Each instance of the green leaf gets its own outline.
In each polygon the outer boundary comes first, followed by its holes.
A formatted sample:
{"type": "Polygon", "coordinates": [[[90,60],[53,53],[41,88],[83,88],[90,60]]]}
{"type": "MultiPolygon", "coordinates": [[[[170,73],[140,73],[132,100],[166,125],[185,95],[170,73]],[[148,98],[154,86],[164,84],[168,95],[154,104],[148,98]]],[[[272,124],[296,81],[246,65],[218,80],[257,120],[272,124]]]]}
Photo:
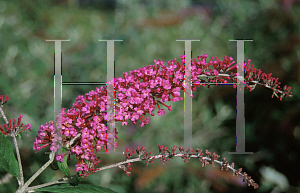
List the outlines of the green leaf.
{"type": "Polygon", "coordinates": [[[17,133],[17,135],[21,141],[21,137],[20,133],[17,133]]]}
{"type": "Polygon", "coordinates": [[[90,164],[88,163],[90,162],[85,159],[83,160],[85,164],[90,164]]]}
{"type": "Polygon", "coordinates": [[[15,156],[12,148],[9,141],[8,140],[4,135],[4,134],[0,132],[0,165],[10,174],[19,178],[20,180],[20,175],[19,166],[15,156]]]}
{"type": "Polygon", "coordinates": [[[81,172],[83,171],[79,171],[76,175],[76,180],[78,183],[82,181],[83,177],[78,175],[83,173],[81,172]]]}
{"type": "MultiPolygon", "coordinates": [[[[61,171],[68,177],[70,177],[70,173],[67,163],[68,154],[66,154],[63,159],[63,162],[57,161],[58,166],[61,171]]],[[[64,153],[68,152],[64,147],[63,149],[63,153],[64,153]]]]}
{"type": "Polygon", "coordinates": [[[82,184],[66,183],[62,183],[60,184],[56,184],[46,187],[38,189],[35,189],[36,192],[41,191],[55,192],[64,193],[83,193],[81,192],[88,193],[116,193],[116,192],[104,187],[92,185],[93,184],[82,184]]]}

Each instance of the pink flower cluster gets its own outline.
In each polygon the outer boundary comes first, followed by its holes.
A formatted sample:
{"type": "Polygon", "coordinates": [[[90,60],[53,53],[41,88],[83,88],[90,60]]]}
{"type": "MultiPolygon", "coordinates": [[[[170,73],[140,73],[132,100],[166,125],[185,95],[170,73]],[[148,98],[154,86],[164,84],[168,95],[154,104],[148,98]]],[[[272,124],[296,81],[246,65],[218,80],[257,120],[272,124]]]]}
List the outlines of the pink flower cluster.
{"type": "MultiPolygon", "coordinates": [[[[210,63],[206,63],[206,54],[202,56],[198,56],[198,59],[203,57],[205,60],[202,60],[200,67],[203,71],[200,75],[205,74],[208,81],[212,83],[216,82],[223,83],[228,83],[225,79],[232,80],[232,84],[233,83],[237,83],[236,76],[239,76],[240,71],[241,72],[241,66],[234,65],[230,67],[234,62],[231,56],[227,61],[227,56],[224,56],[224,60],[220,61],[216,56],[216,61],[214,61],[212,56],[209,62],[210,63]],[[234,68],[235,72],[230,72],[230,77],[226,74],[234,68]],[[215,69],[211,70],[208,66],[211,66],[215,69]],[[240,69],[238,72],[237,69],[238,68],[240,69]],[[212,78],[209,77],[212,76],[212,78]]],[[[278,78],[273,78],[271,72],[270,74],[262,73],[261,69],[255,69],[253,64],[251,67],[250,58],[244,65],[244,80],[245,88],[250,90],[250,92],[254,89],[257,84],[262,85],[273,90],[272,99],[274,95],[279,98],[277,94],[281,93],[280,100],[287,96],[292,97],[291,87],[285,85],[281,91],[280,88],[280,82],[278,82],[278,78]]],[[[199,78],[200,82],[198,81],[195,82],[195,85],[201,85],[207,81],[199,78]]],[[[235,89],[238,86],[235,84],[232,85],[235,89]]],[[[194,63],[196,63],[196,59],[194,59],[194,63]]],[[[207,87],[210,88],[210,85],[207,87]]],[[[196,80],[195,78],[192,80],[196,80]]],[[[241,65],[243,64],[238,64],[241,65]]]]}
{"type": "MultiPolygon", "coordinates": [[[[14,118],[13,121],[13,125],[11,122],[12,120],[10,119],[8,124],[3,124],[3,129],[0,125],[0,132],[4,134],[5,135],[16,135],[14,134],[20,133],[28,129],[28,130],[32,131],[31,128],[31,124],[23,125],[23,122],[21,125],[21,122],[23,115],[20,115],[18,119],[18,124],[14,118]]],[[[9,98],[7,94],[4,100],[3,99],[3,95],[0,96],[1,115],[4,119],[4,114],[2,110],[2,106],[7,103],[10,98],[9,98]]],[[[5,119],[7,123],[7,119],[5,117],[5,119]]]]}
{"type": "Polygon", "coordinates": [[[13,133],[11,132],[16,133],[14,134],[20,133],[28,129],[28,130],[32,131],[31,126],[31,124],[23,125],[23,122],[21,125],[21,122],[23,115],[20,115],[19,119],[18,117],[18,124],[14,118],[13,121],[13,125],[11,122],[11,118],[9,121],[9,125],[3,124],[4,129],[0,126],[0,132],[1,132],[5,135],[10,135],[13,133]],[[5,128],[6,131],[4,131],[5,128]]]}
{"type": "MultiPolygon", "coordinates": [[[[140,118],[142,127],[150,122],[150,117],[145,118],[143,115],[149,114],[154,116],[153,112],[157,104],[158,110],[157,115],[160,116],[166,114],[161,105],[166,106],[170,112],[172,109],[172,105],[168,106],[163,102],[167,101],[171,101],[175,102],[183,99],[180,95],[180,90],[190,89],[194,92],[199,85],[185,86],[185,57],[181,55],[181,63],[176,63],[176,58],[168,62],[168,66],[164,66],[164,61],[154,60],[156,65],[151,65],[132,71],[123,73],[123,77],[114,79],[114,89],[115,109],[116,113],[115,117],[115,121],[120,121],[123,125],[127,125],[127,120],[131,120],[134,125],[140,118]]],[[[76,171],[80,171],[84,174],[93,173],[96,165],[100,162],[94,152],[98,152],[103,146],[108,154],[107,146],[117,146],[117,141],[113,144],[109,144],[107,139],[118,139],[116,127],[111,134],[107,128],[107,90],[104,86],[93,90],[83,96],[78,96],[72,108],[66,113],[64,108],[62,114],[61,138],[63,147],[68,147],[69,151],[65,154],[56,156],[57,160],[62,161],[64,156],[68,153],[75,154],[77,159],[76,171]],[[74,140],[72,144],[69,143],[74,140]]],[[[191,81],[197,81],[199,75],[214,76],[224,73],[236,68],[233,60],[230,56],[229,59],[225,56],[223,61],[218,60],[206,63],[207,54],[198,57],[198,62],[194,58],[189,66],[191,73],[191,81]],[[210,66],[214,67],[213,71],[210,66]]],[[[40,126],[37,137],[32,148],[37,151],[52,144],[51,151],[56,151],[59,147],[54,142],[57,137],[54,133],[54,122],[50,122],[40,126]]],[[[217,81],[225,83],[224,77],[216,77],[209,81],[211,82],[217,81]]],[[[250,81],[256,77],[249,74],[246,78],[250,81]]],[[[247,72],[253,73],[253,70],[248,68],[247,72]]],[[[233,75],[225,78],[233,80],[233,75]]],[[[200,83],[204,83],[202,79],[200,83]]]]}
{"type": "MultiPolygon", "coordinates": [[[[274,95],[278,98],[279,98],[277,94],[281,92],[280,101],[282,101],[282,97],[283,98],[287,96],[292,97],[292,92],[290,92],[291,89],[292,88],[286,85],[283,87],[283,91],[279,91],[281,82],[278,82],[278,78],[274,78],[270,76],[272,76],[272,73],[268,74],[262,73],[263,72],[259,69],[255,69],[254,66],[250,64],[251,60],[249,59],[247,64],[245,64],[245,71],[246,71],[245,75],[245,79],[247,83],[252,82],[252,83],[255,82],[264,86],[272,89],[273,91],[272,99],[274,96],[274,95]]],[[[256,87],[248,84],[246,84],[246,88],[247,88],[251,91],[256,87]]]]}

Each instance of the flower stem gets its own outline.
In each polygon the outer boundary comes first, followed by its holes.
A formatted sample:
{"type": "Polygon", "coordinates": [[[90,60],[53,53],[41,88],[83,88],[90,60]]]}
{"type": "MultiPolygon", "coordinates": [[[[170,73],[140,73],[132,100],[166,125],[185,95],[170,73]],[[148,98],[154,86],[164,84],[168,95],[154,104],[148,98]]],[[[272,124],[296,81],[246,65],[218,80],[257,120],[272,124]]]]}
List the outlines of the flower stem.
{"type": "Polygon", "coordinates": [[[61,179],[50,182],[35,186],[29,187],[26,189],[26,191],[30,191],[41,188],[55,184],[61,182],[66,181],[76,176],[76,175],[76,174],[69,177],[65,177],[61,179]]]}
{"type": "Polygon", "coordinates": [[[23,186],[24,184],[24,179],[22,166],[21,159],[18,146],[17,141],[15,135],[12,135],[16,151],[17,155],[18,162],[19,166],[20,176],[21,177],[20,181],[20,185],[23,186]]]}
{"type": "Polygon", "coordinates": [[[3,103],[0,107],[1,116],[2,116],[5,121],[6,124],[8,124],[8,121],[4,113],[2,107],[3,109],[3,103]]]}
{"type": "Polygon", "coordinates": [[[49,161],[44,164],[29,180],[15,192],[18,193],[24,193],[26,189],[27,192],[28,191],[27,188],[33,181],[38,176],[53,162],[55,155],[54,157],[55,153],[53,151],[49,156],[49,161]]]}

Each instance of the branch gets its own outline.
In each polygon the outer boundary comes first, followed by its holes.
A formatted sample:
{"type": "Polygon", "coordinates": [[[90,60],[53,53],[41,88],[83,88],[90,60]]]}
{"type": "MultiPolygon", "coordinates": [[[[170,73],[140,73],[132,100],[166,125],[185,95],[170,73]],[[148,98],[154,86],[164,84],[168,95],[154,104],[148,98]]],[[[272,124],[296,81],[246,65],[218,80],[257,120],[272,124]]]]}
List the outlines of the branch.
{"type": "MultiPolygon", "coordinates": [[[[150,156],[151,152],[149,154],[147,153],[141,157],[145,152],[146,148],[142,147],[141,151],[138,146],[136,151],[139,155],[139,158],[130,159],[110,165],[95,169],[95,170],[91,169],[90,171],[83,171],[89,174],[89,173],[93,173],[107,169],[118,167],[124,170],[127,173],[128,177],[131,172],[127,171],[132,169],[128,167],[134,162],[143,161],[147,163],[153,163],[154,160],[159,159],[164,163],[168,164],[169,158],[176,157],[181,157],[187,163],[189,162],[188,159],[193,158],[198,158],[200,161],[203,167],[209,164],[213,167],[215,167],[213,163],[217,163],[221,165],[221,170],[225,169],[227,171],[232,170],[234,176],[243,176],[244,182],[248,181],[248,186],[252,185],[255,189],[259,187],[257,183],[245,172],[242,173],[242,168],[238,169],[239,170],[234,169],[234,163],[229,164],[225,159],[227,158],[223,158],[223,161],[216,160],[221,156],[215,153],[211,154],[207,149],[205,152],[206,156],[203,156],[202,149],[200,150],[198,149],[194,152],[192,148],[184,148],[179,146],[180,153],[175,153],[175,149],[179,148],[174,146],[170,148],[170,152],[168,148],[159,145],[160,155],[150,156]]],[[[31,191],[37,189],[68,180],[76,176],[76,174],[69,177],[64,177],[64,178],[40,185],[27,188],[26,191],[31,191]]],[[[128,158],[135,154],[131,147],[130,154],[127,147],[125,155],[128,158]]]]}
{"type": "Polygon", "coordinates": [[[1,115],[5,121],[6,124],[8,125],[9,124],[7,119],[4,113],[2,107],[3,109],[3,104],[0,103],[1,104],[0,109],[1,115]]]}
{"type": "MultiPolygon", "coordinates": [[[[243,177],[243,181],[248,182],[248,186],[252,185],[255,189],[259,187],[257,183],[245,172],[242,173],[242,168],[238,169],[239,170],[234,169],[234,164],[233,162],[229,165],[228,161],[224,161],[227,159],[223,157],[223,161],[216,160],[221,156],[215,153],[211,154],[207,149],[205,152],[206,156],[203,156],[202,149],[194,151],[192,147],[188,148],[184,148],[180,145],[179,148],[180,153],[175,152],[178,147],[173,146],[169,149],[165,147],[158,145],[159,149],[159,155],[154,156],[150,156],[151,152],[149,154],[143,155],[145,153],[146,147],[142,147],[142,149],[137,148],[136,152],[139,154],[139,158],[131,159],[108,166],[103,167],[95,170],[99,171],[110,168],[119,166],[121,168],[129,175],[131,173],[127,171],[132,169],[128,167],[130,166],[132,162],[140,161],[145,160],[147,167],[149,162],[151,163],[158,158],[164,163],[168,163],[168,158],[177,157],[181,157],[185,163],[188,163],[187,159],[194,158],[199,158],[202,165],[202,167],[208,164],[212,164],[210,165],[215,168],[214,163],[215,162],[221,165],[221,170],[225,169],[227,171],[232,169],[234,177],[239,175],[243,177]],[[145,158],[140,158],[142,154],[145,158]]],[[[126,148],[125,156],[128,158],[135,154],[131,147],[130,153],[128,148],[126,148]]]]}
{"type": "Polygon", "coordinates": [[[70,179],[71,179],[76,176],[76,175],[76,174],[69,177],[65,177],[61,179],[46,183],[39,185],[26,188],[26,192],[27,192],[37,189],[52,185],[58,183],[69,180],[70,179]]]}
{"type": "Polygon", "coordinates": [[[71,146],[72,146],[76,139],[77,140],[81,135],[81,133],[78,133],[71,141],[70,139],[70,143],[66,143],[66,148],[70,149],[68,148],[71,146]]]}
{"type": "MultiPolygon", "coordinates": [[[[260,83],[259,81],[254,81],[242,79],[244,78],[241,76],[232,76],[228,74],[218,74],[217,76],[213,75],[209,75],[201,74],[203,75],[198,75],[198,78],[206,78],[211,79],[216,77],[220,78],[218,77],[230,77],[232,81],[232,79],[237,79],[241,81],[246,81],[248,83],[251,83],[255,85],[250,85],[252,88],[251,92],[255,88],[257,84],[273,90],[273,88],[267,84],[260,83]]],[[[281,94],[285,94],[284,92],[278,89],[274,89],[281,94]]],[[[223,83],[199,83],[202,84],[220,84],[220,85],[223,83]]],[[[192,83],[195,84],[200,84],[198,83],[192,83]]],[[[291,96],[293,95],[289,95],[287,96],[291,96]]],[[[248,85],[250,84],[246,84],[248,85]]]]}
{"type": "Polygon", "coordinates": [[[21,193],[25,192],[25,191],[27,188],[33,181],[38,176],[53,162],[55,155],[53,152],[49,155],[49,161],[44,164],[29,180],[24,184],[25,185],[21,187],[15,192],[17,193],[21,193]]]}
{"type": "MultiPolygon", "coordinates": [[[[37,189],[48,186],[64,181],[68,180],[76,176],[76,174],[74,175],[69,177],[65,177],[61,179],[50,182],[35,186],[26,188],[26,192],[31,191],[35,189],[37,189]]],[[[71,142],[66,144],[66,148],[70,149],[68,148],[71,146],[72,146],[76,139],[78,139],[81,135],[81,133],[78,133],[77,136],[76,136],[70,141],[71,142]]],[[[54,159],[54,156],[53,155],[53,160],[50,162],[51,164],[54,159]]],[[[48,163],[49,162],[47,162],[43,167],[48,163]]],[[[30,185],[29,183],[28,185],[30,185]]]]}
{"type": "Polygon", "coordinates": [[[0,180],[0,185],[5,184],[10,182],[10,180],[14,177],[10,174],[8,173],[4,175],[0,180]]]}
{"type": "Polygon", "coordinates": [[[18,146],[17,142],[16,137],[15,135],[12,135],[16,151],[17,155],[18,162],[19,166],[20,175],[21,179],[19,180],[21,180],[19,185],[22,186],[24,185],[24,179],[22,167],[21,159],[18,146]]]}

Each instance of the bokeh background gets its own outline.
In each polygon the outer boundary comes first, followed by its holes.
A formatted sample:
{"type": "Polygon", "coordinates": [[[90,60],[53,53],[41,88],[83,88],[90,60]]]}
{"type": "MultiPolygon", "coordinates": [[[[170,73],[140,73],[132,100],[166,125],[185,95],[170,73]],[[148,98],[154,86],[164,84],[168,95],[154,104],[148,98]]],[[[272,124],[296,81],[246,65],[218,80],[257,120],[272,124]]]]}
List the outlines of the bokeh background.
{"type": "MultiPolygon", "coordinates": [[[[283,99],[271,98],[272,90],[257,85],[253,92],[245,91],[246,145],[246,152],[256,152],[252,155],[231,155],[227,153],[235,151],[236,93],[232,86],[213,86],[209,89],[203,86],[193,93],[193,148],[208,149],[225,157],[231,162],[235,162],[237,168],[242,167],[261,186],[256,190],[245,185],[240,178],[233,177],[231,172],[220,171],[218,165],[214,168],[201,166],[198,159],[191,159],[189,163],[185,163],[179,158],[170,161],[168,165],[164,165],[158,160],[147,167],[144,162],[132,164],[132,174],[128,177],[122,169],[116,168],[102,171],[88,177],[82,182],[106,187],[120,193],[134,192],[189,193],[200,192],[204,193],[271,192],[300,192],[300,164],[299,88],[300,58],[300,2],[296,0],[243,0],[218,1],[214,0],[166,0],[162,1],[136,0],[57,0],[51,1],[8,0],[0,2],[0,95],[9,95],[10,101],[3,107],[8,119],[17,119],[22,113],[24,124],[32,124],[33,131],[23,135],[19,144],[25,178],[27,181],[48,159],[48,147],[36,153],[31,149],[39,127],[54,118],[54,43],[44,41],[48,39],[72,39],[62,43],[62,60],[63,82],[106,82],[106,43],[97,39],[122,39],[124,42],[115,42],[115,77],[121,77],[122,73],[153,64],[154,59],[169,61],[184,54],[184,43],[175,41],[181,39],[200,39],[201,41],[192,43],[192,57],[208,53],[208,58],[216,56],[221,59],[226,55],[231,56],[236,60],[236,44],[228,39],[253,39],[254,41],[245,43],[245,60],[250,58],[255,66],[266,73],[273,73],[273,77],[278,77],[281,83],[292,87],[293,97],[283,99]]],[[[184,120],[184,101],[165,103],[173,105],[173,110],[160,117],[156,116],[152,117],[150,123],[142,128],[130,122],[127,126],[117,125],[119,139],[115,154],[99,154],[101,158],[100,166],[104,166],[125,160],[123,153],[125,147],[147,146],[147,151],[158,153],[157,144],[183,146],[184,120]]],[[[98,85],[63,85],[63,107],[71,108],[77,96],[95,89],[98,85]]],[[[33,182],[31,186],[52,181],[64,177],[62,172],[53,170],[49,167],[33,182]]],[[[15,192],[18,186],[16,178],[12,178],[9,182],[0,185],[0,192],[15,192]]],[[[71,174],[75,173],[75,156],[69,162],[71,174]]],[[[7,173],[0,167],[0,178],[7,173]]],[[[0,123],[5,124],[1,118],[0,123]]]]}

